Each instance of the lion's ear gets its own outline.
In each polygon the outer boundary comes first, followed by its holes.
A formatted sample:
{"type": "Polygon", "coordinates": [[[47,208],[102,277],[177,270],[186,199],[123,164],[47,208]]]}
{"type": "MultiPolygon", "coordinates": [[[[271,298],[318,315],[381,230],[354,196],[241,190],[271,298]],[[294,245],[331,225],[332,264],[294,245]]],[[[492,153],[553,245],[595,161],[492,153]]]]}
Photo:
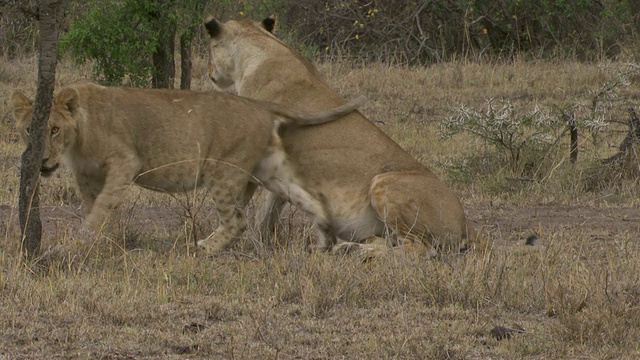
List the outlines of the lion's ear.
{"type": "Polygon", "coordinates": [[[211,38],[217,37],[221,32],[222,28],[222,24],[212,16],[208,16],[205,20],[204,25],[208,33],[211,38]]]}
{"type": "Polygon", "coordinates": [[[275,30],[276,22],[276,15],[272,14],[261,22],[262,27],[269,32],[273,34],[275,30]]]}
{"type": "Polygon", "coordinates": [[[60,91],[57,96],[54,103],[56,105],[62,105],[68,111],[73,115],[76,111],[78,107],[78,102],[79,94],[77,90],[73,88],[65,88],[60,91]]]}
{"type": "Polygon", "coordinates": [[[10,101],[10,105],[12,109],[13,116],[16,122],[22,121],[25,114],[30,111],[33,106],[33,101],[27,98],[25,95],[18,91],[15,91],[11,96],[10,101]]]}

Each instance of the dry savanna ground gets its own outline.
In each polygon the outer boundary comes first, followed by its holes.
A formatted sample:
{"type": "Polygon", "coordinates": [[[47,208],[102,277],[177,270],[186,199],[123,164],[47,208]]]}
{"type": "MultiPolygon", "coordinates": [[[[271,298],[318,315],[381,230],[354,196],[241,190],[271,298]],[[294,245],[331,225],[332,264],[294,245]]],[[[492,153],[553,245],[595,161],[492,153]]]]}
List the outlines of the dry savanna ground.
{"type": "MultiPolygon", "coordinates": [[[[469,217],[493,242],[487,253],[443,254],[434,259],[411,259],[388,256],[363,263],[359,257],[306,253],[305,244],[313,235],[301,211],[290,208],[282,219],[283,229],[274,244],[262,244],[251,229],[230,251],[213,258],[194,255],[193,239],[216,226],[215,211],[202,192],[172,197],[132,187],[123,200],[119,217],[123,236],[88,238],[81,228],[79,204],[71,176],[65,169],[41,182],[44,227],[43,256],[28,264],[20,258],[16,204],[21,150],[6,103],[0,104],[0,359],[52,358],[142,359],[147,358],[297,359],[440,359],[519,358],[630,359],[640,357],[640,198],[637,163],[605,167],[600,160],[614,154],[625,133],[628,107],[639,108],[640,82],[636,64],[624,62],[593,64],[536,62],[504,64],[445,64],[423,68],[407,68],[384,65],[321,64],[321,70],[328,80],[346,98],[362,92],[370,98],[362,110],[379,127],[447,182],[461,197],[469,217]],[[543,107],[554,120],[570,109],[577,117],[593,115],[595,101],[604,105],[600,114],[611,124],[604,128],[580,128],[578,163],[569,163],[568,135],[562,133],[542,157],[524,151],[521,156],[539,159],[511,164],[509,152],[476,135],[462,133],[442,141],[438,125],[462,107],[486,111],[487,100],[509,101],[519,113],[543,107]],[[537,246],[524,246],[526,237],[537,233],[537,246]]],[[[14,88],[35,94],[37,58],[0,62],[0,98],[6,99],[14,88]]],[[[59,66],[57,86],[69,83],[91,73],[89,65],[76,66],[63,59],[59,66]]],[[[199,58],[195,67],[195,89],[211,89],[205,74],[205,60],[199,58]]],[[[534,128],[518,136],[530,136],[534,128]]]]}

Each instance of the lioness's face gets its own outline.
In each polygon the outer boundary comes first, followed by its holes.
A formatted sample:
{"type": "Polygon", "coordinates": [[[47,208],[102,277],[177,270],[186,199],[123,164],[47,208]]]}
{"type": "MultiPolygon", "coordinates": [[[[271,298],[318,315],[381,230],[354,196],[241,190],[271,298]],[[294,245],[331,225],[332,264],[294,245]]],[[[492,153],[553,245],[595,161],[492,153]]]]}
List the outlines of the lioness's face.
{"type": "Polygon", "coordinates": [[[241,69],[236,69],[236,62],[243,61],[241,50],[244,45],[239,42],[244,38],[259,35],[270,34],[274,30],[275,24],[275,17],[270,17],[264,20],[260,23],[249,20],[232,20],[223,24],[211,16],[205,20],[205,26],[210,36],[209,51],[209,76],[217,90],[232,93],[237,93],[236,83],[242,75],[238,71],[241,69]]]}
{"type": "MultiPolygon", "coordinates": [[[[65,90],[56,97],[52,105],[48,122],[45,140],[45,146],[41,169],[40,169],[42,176],[46,177],[52,174],[59,166],[61,158],[76,140],[76,122],[74,115],[77,110],[77,91],[73,90],[69,91],[65,90]]],[[[14,117],[16,121],[16,126],[24,143],[28,144],[30,133],[30,128],[34,107],[34,103],[22,94],[18,92],[13,94],[11,99],[14,117]]]]}

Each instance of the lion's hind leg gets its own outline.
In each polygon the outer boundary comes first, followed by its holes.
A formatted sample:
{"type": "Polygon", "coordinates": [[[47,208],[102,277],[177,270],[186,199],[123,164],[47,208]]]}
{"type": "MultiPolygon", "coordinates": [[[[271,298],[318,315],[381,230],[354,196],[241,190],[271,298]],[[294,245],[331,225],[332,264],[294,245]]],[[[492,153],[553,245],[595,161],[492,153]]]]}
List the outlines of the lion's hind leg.
{"type": "Polygon", "coordinates": [[[212,196],[219,216],[219,224],[217,229],[207,237],[198,241],[198,246],[204,249],[207,253],[211,254],[218,253],[224,250],[240,237],[246,228],[246,222],[244,212],[246,206],[258,186],[247,179],[216,179],[207,184],[212,190],[210,195],[212,196]],[[219,183],[224,183],[230,186],[220,186],[219,183]]]}
{"type": "Polygon", "coordinates": [[[272,137],[268,154],[260,162],[254,170],[254,175],[263,185],[267,189],[277,196],[270,196],[270,200],[276,202],[277,207],[262,209],[267,211],[271,210],[270,215],[262,216],[273,222],[279,214],[274,214],[272,210],[281,208],[283,203],[277,203],[279,197],[299,207],[312,216],[316,228],[317,242],[310,250],[330,250],[336,242],[336,238],[332,230],[330,216],[321,194],[309,188],[297,174],[282,146],[279,136],[275,130],[272,137]]]}
{"type": "Polygon", "coordinates": [[[410,172],[392,172],[380,174],[374,177],[371,184],[369,193],[372,206],[380,218],[397,237],[403,249],[412,252],[424,253],[432,256],[434,250],[451,250],[458,251],[467,247],[466,240],[466,222],[463,209],[458,199],[443,183],[428,171],[412,171],[410,172]]]}
{"type": "Polygon", "coordinates": [[[281,168],[279,171],[280,176],[271,178],[265,185],[269,190],[277,194],[278,196],[286,199],[293,204],[299,207],[312,216],[316,230],[317,241],[315,245],[311,246],[310,250],[329,250],[336,243],[336,239],[331,228],[331,224],[328,213],[320,195],[315,195],[308,191],[288,169],[281,168]]]}
{"type": "Polygon", "coordinates": [[[211,254],[218,253],[224,250],[235,240],[242,234],[246,227],[243,214],[241,210],[238,206],[231,204],[217,204],[216,206],[219,216],[219,226],[214,232],[204,239],[202,239],[197,242],[198,246],[202,247],[206,252],[211,254]]]}
{"type": "Polygon", "coordinates": [[[254,215],[254,226],[263,242],[266,244],[274,244],[275,242],[274,236],[280,233],[279,228],[279,220],[283,210],[286,200],[274,193],[265,189],[259,191],[254,198],[256,203],[256,211],[254,215]]]}

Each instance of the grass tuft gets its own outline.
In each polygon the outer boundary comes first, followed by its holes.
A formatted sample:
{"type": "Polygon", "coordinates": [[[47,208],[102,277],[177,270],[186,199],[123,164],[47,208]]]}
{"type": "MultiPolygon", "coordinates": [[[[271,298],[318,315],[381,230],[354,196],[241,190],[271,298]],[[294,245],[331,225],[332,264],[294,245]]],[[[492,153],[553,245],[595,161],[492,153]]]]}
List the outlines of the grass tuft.
{"type": "MultiPolygon", "coordinates": [[[[601,160],[613,155],[626,133],[625,114],[638,96],[638,75],[616,88],[619,100],[602,108],[610,124],[594,133],[582,131],[578,163],[570,164],[567,139],[562,138],[544,158],[523,152],[518,160],[538,159],[532,167],[514,172],[509,156],[470,134],[461,133],[446,141],[438,139],[437,122],[452,116],[461,105],[480,110],[488,99],[504,99],[518,109],[538,107],[568,109],[577,104],[588,106],[603,85],[616,80],[626,64],[531,63],[515,62],[508,64],[440,64],[421,69],[376,65],[366,68],[344,63],[320,64],[321,71],[346,99],[362,92],[370,98],[361,110],[380,128],[448,183],[462,199],[471,223],[481,225],[493,244],[485,253],[443,254],[435,259],[411,259],[389,256],[366,262],[357,257],[307,253],[313,232],[302,212],[290,207],[281,218],[283,224],[273,243],[261,243],[255,229],[250,229],[229,251],[211,258],[195,252],[194,240],[209,234],[217,224],[215,209],[203,191],[172,197],[131,187],[122,200],[120,210],[112,215],[111,233],[90,234],[82,229],[80,206],[72,177],[65,170],[43,182],[41,199],[45,230],[41,257],[27,264],[20,254],[16,205],[21,147],[6,103],[0,103],[0,183],[0,324],[0,358],[216,358],[239,359],[268,358],[412,358],[444,359],[493,358],[635,358],[640,356],[640,257],[637,165],[632,158],[623,168],[603,165],[601,160]],[[508,339],[497,340],[490,331],[497,326],[519,330],[508,339]],[[525,246],[525,239],[535,233],[539,240],[535,246],[525,246]]],[[[35,91],[35,57],[0,62],[0,96],[6,98],[16,88],[32,95],[35,91]]],[[[89,66],[78,69],[64,59],[59,66],[57,85],[69,83],[91,73],[89,66]]],[[[194,88],[211,90],[204,59],[194,59],[194,88]]]]}

